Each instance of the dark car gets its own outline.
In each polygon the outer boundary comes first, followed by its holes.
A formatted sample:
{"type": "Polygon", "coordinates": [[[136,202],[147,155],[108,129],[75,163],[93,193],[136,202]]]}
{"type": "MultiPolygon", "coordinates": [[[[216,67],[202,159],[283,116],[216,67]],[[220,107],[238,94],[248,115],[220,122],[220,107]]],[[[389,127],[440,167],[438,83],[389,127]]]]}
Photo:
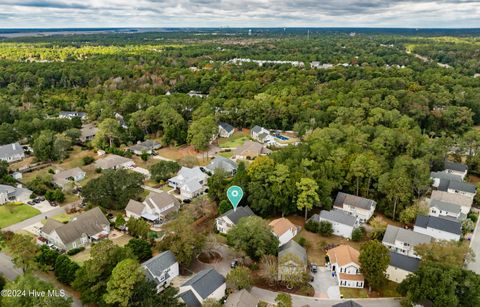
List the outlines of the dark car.
{"type": "Polygon", "coordinates": [[[239,260],[235,259],[231,262],[231,268],[236,268],[238,265],[238,261],[239,260]]]}
{"type": "Polygon", "coordinates": [[[310,269],[312,273],[317,273],[318,269],[317,265],[314,263],[313,262],[310,266],[310,269]]]}

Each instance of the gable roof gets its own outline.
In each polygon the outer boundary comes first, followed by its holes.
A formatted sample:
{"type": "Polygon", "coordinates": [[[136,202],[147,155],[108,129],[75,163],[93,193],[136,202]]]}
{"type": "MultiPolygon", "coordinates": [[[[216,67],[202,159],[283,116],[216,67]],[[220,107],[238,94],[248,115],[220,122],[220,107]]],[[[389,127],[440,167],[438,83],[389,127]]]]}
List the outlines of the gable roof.
{"type": "Polygon", "coordinates": [[[472,184],[466,182],[460,181],[449,180],[448,184],[447,189],[451,189],[455,190],[460,191],[471,193],[476,193],[476,186],[472,184]]]}
{"type": "Polygon", "coordinates": [[[433,200],[434,199],[439,200],[444,202],[456,204],[461,206],[470,208],[472,205],[473,199],[467,196],[455,193],[449,193],[444,191],[434,190],[431,195],[431,199],[433,200]]]}
{"type": "Polygon", "coordinates": [[[227,300],[224,305],[224,307],[257,307],[259,301],[260,300],[245,289],[241,290],[233,293],[229,295],[227,300]]]}
{"type": "Polygon", "coordinates": [[[327,255],[328,255],[331,263],[336,263],[341,266],[342,266],[346,265],[350,263],[354,263],[360,266],[359,260],[359,252],[355,249],[351,247],[348,245],[340,245],[327,251],[327,255]]]}
{"type": "Polygon", "coordinates": [[[236,209],[237,210],[231,209],[219,217],[227,217],[233,224],[237,224],[240,219],[244,217],[255,216],[255,215],[251,209],[247,206],[241,206],[236,209]]]}
{"type": "Polygon", "coordinates": [[[46,222],[42,228],[42,231],[48,234],[52,232],[54,230],[64,225],[63,223],[54,219],[52,219],[48,218],[46,222]]]}
{"type": "Polygon", "coordinates": [[[100,159],[95,162],[95,166],[98,168],[107,169],[113,168],[120,165],[130,162],[134,161],[133,160],[117,155],[112,154],[102,159],[100,159]]]}
{"type": "Polygon", "coordinates": [[[347,300],[349,301],[343,301],[345,302],[338,303],[332,306],[333,307],[361,307],[363,306],[351,300],[347,300]]]}
{"type": "Polygon", "coordinates": [[[65,183],[68,179],[72,177],[83,176],[85,175],[85,173],[81,168],[77,167],[66,170],[62,171],[61,171],[53,175],[53,181],[58,184],[61,185],[65,183]]]}
{"type": "Polygon", "coordinates": [[[95,136],[99,129],[92,123],[83,125],[82,126],[80,130],[81,134],[80,139],[85,139],[89,137],[95,136]]]}
{"type": "Polygon", "coordinates": [[[332,210],[330,211],[322,210],[319,216],[319,220],[324,219],[330,221],[335,222],[353,227],[354,226],[356,222],[356,218],[353,216],[341,210],[332,210]]]}
{"type": "Polygon", "coordinates": [[[461,211],[461,206],[454,204],[446,202],[441,201],[436,199],[431,199],[429,203],[429,207],[431,208],[433,207],[438,209],[444,211],[456,214],[459,214],[461,211]]]}
{"type": "Polygon", "coordinates": [[[256,133],[258,133],[262,131],[263,129],[263,128],[257,125],[255,125],[251,130],[251,132],[256,133]]]}
{"type": "Polygon", "coordinates": [[[202,305],[198,300],[194,293],[190,290],[187,291],[180,294],[179,295],[179,296],[184,302],[187,306],[188,307],[201,307],[202,305]]]}
{"type": "Polygon", "coordinates": [[[143,266],[149,270],[154,276],[161,276],[164,270],[168,269],[171,266],[177,262],[175,257],[173,253],[171,251],[167,250],[160,254],[155,256],[141,264],[143,266]]]}
{"type": "Polygon", "coordinates": [[[0,184],[0,193],[4,193],[9,194],[14,193],[16,190],[16,188],[12,186],[0,184]]]}
{"type": "Polygon", "coordinates": [[[175,206],[180,206],[179,202],[175,197],[170,194],[166,192],[159,193],[155,192],[150,192],[146,198],[145,199],[144,204],[145,204],[151,207],[155,207],[159,209],[165,208],[166,207],[172,204],[175,206]]]}
{"type": "Polygon", "coordinates": [[[452,170],[462,172],[464,172],[468,170],[468,166],[464,164],[455,162],[450,162],[452,161],[445,160],[444,164],[444,168],[447,170],[452,170]]]}
{"type": "Polygon", "coordinates": [[[286,218],[282,217],[271,221],[269,224],[272,228],[273,232],[279,237],[289,230],[292,229],[296,229],[296,226],[286,218]]]}
{"type": "Polygon", "coordinates": [[[279,259],[285,255],[290,254],[297,256],[300,260],[304,262],[304,264],[307,264],[307,254],[306,249],[299,244],[293,240],[291,240],[282,246],[281,246],[279,251],[278,256],[279,259]]]}
{"type": "Polygon", "coordinates": [[[391,225],[388,225],[385,232],[382,242],[392,244],[390,245],[395,245],[395,241],[397,240],[401,242],[407,243],[412,246],[420,244],[429,243],[432,241],[432,237],[428,235],[423,234],[391,225]]]}
{"type": "Polygon", "coordinates": [[[230,173],[237,169],[237,165],[233,160],[220,156],[216,156],[210,163],[206,168],[212,171],[214,171],[217,169],[221,169],[228,173],[230,173]]]}
{"type": "Polygon", "coordinates": [[[138,143],[129,147],[129,150],[134,151],[150,151],[158,148],[161,147],[161,144],[154,140],[146,140],[142,142],[140,142],[138,143]]]}
{"type": "Polygon", "coordinates": [[[409,272],[415,272],[418,270],[420,263],[420,259],[404,255],[390,251],[390,264],[391,266],[399,268],[409,272]]]}
{"type": "Polygon", "coordinates": [[[248,156],[253,157],[263,154],[268,154],[272,152],[268,148],[264,147],[264,145],[257,142],[251,141],[250,140],[245,142],[242,146],[235,148],[234,155],[248,156]]]}
{"type": "Polygon", "coordinates": [[[185,282],[182,286],[190,286],[204,299],[206,298],[225,283],[225,278],[221,275],[213,268],[209,268],[201,271],[196,274],[191,278],[185,282]]]}
{"type": "Polygon", "coordinates": [[[145,206],[144,204],[138,201],[131,199],[130,199],[125,209],[125,210],[133,213],[137,215],[141,215],[145,206]]]}
{"type": "Polygon", "coordinates": [[[94,208],[85,212],[71,220],[69,223],[62,225],[51,230],[50,226],[46,229],[42,226],[42,231],[46,233],[51,233],[54,229],[60,238],[64,244],[70,243],[80,238],[84,234],[91,236],[95,235],[103,231],[105,226],[109,226],[110,223],[102,212],[98,206],[94,208]],[[46,230],[50,230],[50,232],[44,231],[46,230]]]}
{"type": "Polygon", "coordinates": [[[346,204],[355,207],[367,210],[370,210],[372,206],[376,206],[376,202],[370,199],[365,198],[345,193],[341,192],[340,191],[337,195],[336,200],[335,198],[334,206],[343,208],[343,205],[346,204]]]}
{"type": "Polygon", "coordinates": [[[456,175],[452,173],[442,172],[431,172],[430,175],[431,178],[445,179],[448,180],[459,181],[463,181],[462,177],[460,175],[456,175]]]}
{"type": "Polygon", "coordinates": [[[220,127],[229,133],[233,131],[234,129],[234,127],[233,126],[229,124],[224,122],[220,122],[219,125],[220,127]]]}
{"type": "Polygon", "coordinates": [[[462,233],[462,228],[461,224],[457,221],[431,216],[418,215],[416,219],[415,226],[423,228],[431,228],[454,234],[461,235],[462,233]]]}
{"type": "Polygon", "coordinates": [[[81,118],[86,116],[86,114],[85,112],[69,111],[60,111],[59,114],[59,116],[77,117],[79,117],[81,118]]]}
{"type": "Polygon", "coordinates": [[[24,151],[21,145],[17,142],[13,143],[4,145],[0,145],[0,159],[6,159],[18,155],[24,155],[24,151]]]}

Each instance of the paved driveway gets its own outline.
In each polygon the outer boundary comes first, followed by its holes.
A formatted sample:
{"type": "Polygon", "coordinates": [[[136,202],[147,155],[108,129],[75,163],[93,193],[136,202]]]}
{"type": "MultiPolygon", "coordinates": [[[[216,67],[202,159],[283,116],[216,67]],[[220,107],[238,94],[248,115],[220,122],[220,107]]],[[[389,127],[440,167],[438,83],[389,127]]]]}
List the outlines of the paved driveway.
{"type": "Polygon", "coordinates": [[[332,277],[330,270],[324,267],[318,267],[318,271],[314,276],[314,281],[310,283],[315,290],[315,297],[336,299],[340,299],[340,291],[337,282],[336,278],[332,277]]]}
{"type": "Polygon", "coordinates": [[[231,269],[230,265],[231,265],[232,260],[236,258],[235,252],[230,249],[227,245],[219,244],[215,250],[219,252],[222,256],[222,260],[216,263],[208,263],[210,264],[200,262],[196,258],[192,266],[192,272],[198,272],[204,269],[214,267],[221,275],[226,276],[231,269]]]}
{"type": "Polygon", "coordinates": [[[470,246],[474,253],[475,253],[475,257],[472,262],[470,262],[467,266],[468,269],[473,271],[478,274],[480,274],[480,229],[479,231],[480,223],[480,218],[477,222],[476,227],[474,231],[474,233],[471,239],[470,246]]]}
{"type": "Polygon", "coordinates": [[[56,208],[56,207],[50,205],[49,201],[46,200],[32,206],[32,207],[38,210],[42,213],[44,213],[52,210],[56,208]]]}
{"type": "Polygon", "coordinates": [[[5,231],[10,231],[15,232],[23,229],[33,225],[39,222],[47,217],[52,217],[60,214],[65,213],[65,212],[64,208],[60,207],[55,207],[55,208],[45,213],[42,213],[33,217],[23,221],[16,224],[11,225],[5,228],[2,229],[5,231]]]}

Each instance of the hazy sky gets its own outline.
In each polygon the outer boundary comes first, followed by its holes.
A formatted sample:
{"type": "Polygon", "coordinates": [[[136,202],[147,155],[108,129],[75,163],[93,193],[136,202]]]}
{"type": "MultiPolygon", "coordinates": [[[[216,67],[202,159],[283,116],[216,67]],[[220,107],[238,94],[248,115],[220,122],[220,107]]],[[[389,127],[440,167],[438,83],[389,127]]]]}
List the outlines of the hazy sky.
{"type": "Polygon", "coordinates": [[[442,0],[430,1],[426,0],[406,1],[384,0],[257,0],[89,0],[0,0],[0,28],[59,27],[217,27],[221,26],[242,27],[286,27],[290,26],[347,27],[460,27],[480,28],[480,0],[442,0]]]}

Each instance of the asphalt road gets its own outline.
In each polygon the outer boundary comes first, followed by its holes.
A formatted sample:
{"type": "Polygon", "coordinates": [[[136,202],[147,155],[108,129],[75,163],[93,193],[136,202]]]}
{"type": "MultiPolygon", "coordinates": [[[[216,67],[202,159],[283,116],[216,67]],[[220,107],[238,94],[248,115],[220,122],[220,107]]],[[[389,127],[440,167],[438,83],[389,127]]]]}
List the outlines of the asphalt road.
{"type": "Polygon", "coordinates": [[[470,246],[473,251],[475,255],[475,256],[474,260],[467,265],[468,269],[473,271],[478,274],[480,274],[480,229],[479,231],[480,223],[480,218],[477,222],[474,232],[474,233],[471,239],[470,246]]]}
{"type": "Polygon", "coordinates": [[[7,231],[11,231],[13,232],[18,231],[24,228],[32,225],[38,222],[39,222],[46,217],[52,217],[60,214],[65,213],[65,211],[63,207],[56,207],[56,208],[47,212],[45,212],[23,221],[9,226],[2,229],[2,230],[7,231]]]}

